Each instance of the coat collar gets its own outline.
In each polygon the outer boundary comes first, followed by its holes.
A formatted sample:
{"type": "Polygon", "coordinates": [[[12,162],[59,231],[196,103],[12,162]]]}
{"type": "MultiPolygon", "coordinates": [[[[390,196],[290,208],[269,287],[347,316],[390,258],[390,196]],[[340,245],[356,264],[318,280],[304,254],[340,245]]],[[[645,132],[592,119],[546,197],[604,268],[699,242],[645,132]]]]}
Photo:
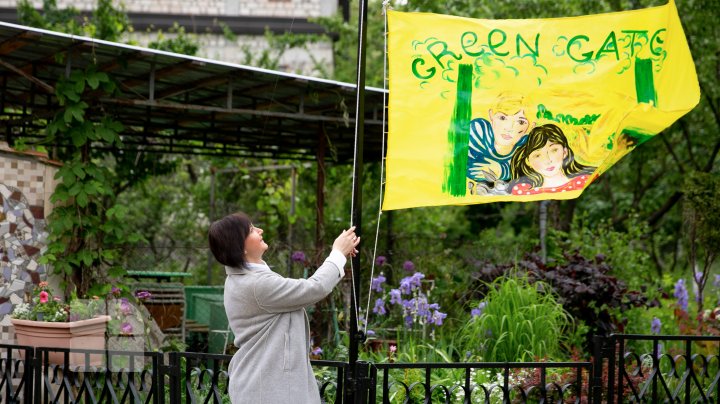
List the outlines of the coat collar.
{"type": "Polygon", "coordinates": [[[225,266],[225,271],[227,275],[244,275],[252,271],[271,271],[270,267],[263,261],[262,264],[251,263],[247,263],[244,267],[240,268],[225,266]]]}

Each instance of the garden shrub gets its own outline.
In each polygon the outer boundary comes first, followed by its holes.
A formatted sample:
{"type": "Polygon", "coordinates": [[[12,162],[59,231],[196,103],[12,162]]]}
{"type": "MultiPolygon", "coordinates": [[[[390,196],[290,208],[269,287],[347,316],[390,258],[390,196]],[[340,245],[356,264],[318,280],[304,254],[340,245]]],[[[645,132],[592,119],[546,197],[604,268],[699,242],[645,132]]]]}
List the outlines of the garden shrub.
{"type": "Polygon", "coordinates": [[[486,284],[514,272],[526,273],[529,282],[541,282],[550,286],[557,295],[559,303],[577,320],[581,321],[588,326],[585,348],[588,352],[592,342],[592,335],[608,335],[613,332],[624,332],[625,320],[618,315],[633,307],[648,306],[648,300],[641,291],[629,291],[624,282],[609,274],[612,269],[599,254],[592,260],[583,257],[578,251],[564,254],[565,261],[545,265],[537,254],[529,254],[514,264],[495,265],[491,263],[485,263],[475,275],[477,280],[476,298],[480,298],[488,293],[486,284]]]}
{"type": "Polygon", "coordinates": [[[550,288],[540,282],[532,284],[526,277],[512,277],[498,279],[489,287],[489,291],[470,321],[460,331],[459,338],[460,344],[466,351],[471,353],[479,351],[483,362],[504,362],[529,361],[541,358],[556,358],[560,355],[565,331],[572,321],[570,316],[557,301],[550,288]]]}

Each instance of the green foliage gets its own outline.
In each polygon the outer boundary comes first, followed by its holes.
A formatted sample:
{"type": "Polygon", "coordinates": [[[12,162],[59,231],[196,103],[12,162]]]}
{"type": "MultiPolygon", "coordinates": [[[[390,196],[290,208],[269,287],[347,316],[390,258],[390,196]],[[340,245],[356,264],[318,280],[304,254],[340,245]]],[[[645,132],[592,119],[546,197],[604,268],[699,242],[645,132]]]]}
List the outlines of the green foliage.
{"type": "MultiPolygon", "coordinates": [[[[327,66],[315,65],[324,77],[331,77],[340,81],[355,83],[357,79],[357,59],[358,19],[357,15],[358,5],[357,0],[352,0],[350,4],[351,15],[350,21],[344,22],[340,14],[332,17],[320,17],[310,20],[324,26],[327,31],[337,34],[337,39],[333,41],[334,57],[334,65],[331,71],[327,66]]],[[[368,7],[367,36],[365,45],[366,65],[366,85],[383,88],[384,32],[384,18],[382,12],[382,2],[378,0],[370,0],[368,7]]]]}
{"type": "Polygon", "coordinates": [[[122,125],[107,115],[95,122],[87,120],[85,116],[90,104],[84,101],[87,92],[98,90],[110,93],[116,89],[115,85],[105,73],[97,72],[93,64],[83,71],[76,70],[58,82],[56,94],[61,107],[47,126],[47,142],[69,145],[57,150],[64,163],[55,176],[60,181],[50,199],[56,206],[48,220],[50,235],[47,253],[41,258],[41,262],[51,264],[56,272],[63,276],[68,287],[72,283],[81,297],[95,282],[122,273],[122,269],[114,264],[118,256],[117,245],[140,240],[141,236],[128,226],[126,219],[128,208],[115,203],[116,190],[114,186],[119,180],[106,162],[109,155],[94,154],[91,144],[103,143],[109,146],[121,144],[119,134],[123,129],[122,125]]]}
{"type": "Polygon", "coordinates": [[[504,362],[529,361],[546,358],[560,358],[566,331],[572,323],[572,319],[547,286],[540,283],[531,284],[525,277],[500,278],[489,287],[489,291],[483,301],[484,306],[480,315],[470,320],[459,332],[460,345],[464,351],[477,354],[483,361],[494,362],[504,362]]]}
{"type": "Polygon", "coordinates": [[[118,41],[123,34],[132,30],[129,19],[122,5],[114,6],[112,0],[98,0],[94,11],[90,17],[83,17],[77,9],[70,7],[63,9],[59,9],[56,0],[43,0],[43,5],[41,11],[37,11],[30,0],[20,0],[17,5],[18,19],[21,24],[32,26],[49,30],[87,36],[110,41],[118,41]]]}
{"type": "MultiPolygon", "coordinates": [[[[607,335],[613,332],[621,332],[626,321],[623,316],[624,312],[632,307],[640,307],[646,305],[648,300],[644,294],[636,290],[628,290],[624,282],[611,274],[612,268],[604,261],[604,256],[597,256],[592,260],[586,258],[577,252],[565,254],[562,262],[544,264],[537,255],[528,255],[515,263],[496,265],[489,263],[484,264],[476,275],[482,286],[483,284],[523,270],[531,282],[539,281],[551,287],[565,309],[577,320],[582,321],[586,328],[584,348],[590,348],[593,335],[607,335]]],[[[573,338],[579,339],[577,327],[573,338]]],[[[478,286],[477,291],[483,294],[483,288],[478,286]]]]}
{"type": "Polygon", "coordinates": [[[148,46],[150,48],[187,55],[195,55],[198,53],[200,46],[197,36],[193,34],[188,34],[185,29],[176,22],[168,30],[168,35],[165,35],[161,30],[157,32],[157,38],[149,43],[148,46]]]}
{"type": "Polygon", "coordinates": [[[548,236],[548,256],[552,259],[562,261],[564,257],[564,252],[578,250],[581,256],[590,257],[601,255],[610,267],[621,269],[623,273],[628,274],[625,278],[631,288],[636,288],[653,283],[657,276],[656,268],[652,263],[651,253],[644,248],[644,239],[650,231],[646,222],[640,221],[636,214],[629,216],[625,229],[617,229],[607,220],[602,220],[597,223],[593,223],[587,219],[587,214],[580,214],[575,216],[571,231],[565,232],[555,229],[549,229],[548,236]]]}

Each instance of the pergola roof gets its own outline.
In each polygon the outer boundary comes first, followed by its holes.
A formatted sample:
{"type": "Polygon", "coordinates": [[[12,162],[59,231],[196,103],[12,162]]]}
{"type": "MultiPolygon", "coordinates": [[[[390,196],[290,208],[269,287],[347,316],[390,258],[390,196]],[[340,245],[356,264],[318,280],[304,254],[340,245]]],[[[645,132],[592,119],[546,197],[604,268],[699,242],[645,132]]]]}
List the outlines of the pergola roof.
{"type": "MultiPolygon", "coordinates": [[[[0,135],[11,144],[20,137],[32,142],[44,138],[44,121],[52,118],[60,107],[54,93],[58,79],[76,69],[83,69],[93,62],[119,84],[120,94],[112,97],[98,93],[89,103],[90,120],[99,119],[102,114],[109,113],[124,125],[124,148],[161,153],[202,154],[223,156],[285,158],[304,160],[315,159],[320,142],[326,142],[328,161],[347,162],[353,158],[354,139],[355,85],[182,55],[0,22],[0,120],[5,124],[0,129],[0,135]]],[[[381,156],[383,89],[367,88],[365,95],[364,160],[379,160],[381,156]]]]}

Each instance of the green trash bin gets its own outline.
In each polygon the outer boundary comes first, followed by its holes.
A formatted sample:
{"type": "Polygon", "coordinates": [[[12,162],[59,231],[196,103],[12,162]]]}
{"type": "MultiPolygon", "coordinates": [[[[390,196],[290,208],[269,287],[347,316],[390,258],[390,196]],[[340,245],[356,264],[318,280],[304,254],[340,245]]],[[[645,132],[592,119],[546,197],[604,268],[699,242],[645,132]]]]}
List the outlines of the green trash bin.
{"type": "Polygon", "coordinates": [[[221,301],[210,304],[210,313],[209,322],[208,351],[211,353],[218,353],[222,354],[226,352],[227,345],[232,343],[234,336],[228,327],[229,323],[226,314],[224,306],[221,301]]]}
{"type": "Polygon", "coordinates": [[[186,312],[186,317],[188,320],[192,320],[199,323],[207,324],[209,316],[209,311],[197,313],[194,296],[204,294],[218,295],[222,296],[224,291],[224,286],[185,286],[185,293],[187,305],[186,312]]]}

